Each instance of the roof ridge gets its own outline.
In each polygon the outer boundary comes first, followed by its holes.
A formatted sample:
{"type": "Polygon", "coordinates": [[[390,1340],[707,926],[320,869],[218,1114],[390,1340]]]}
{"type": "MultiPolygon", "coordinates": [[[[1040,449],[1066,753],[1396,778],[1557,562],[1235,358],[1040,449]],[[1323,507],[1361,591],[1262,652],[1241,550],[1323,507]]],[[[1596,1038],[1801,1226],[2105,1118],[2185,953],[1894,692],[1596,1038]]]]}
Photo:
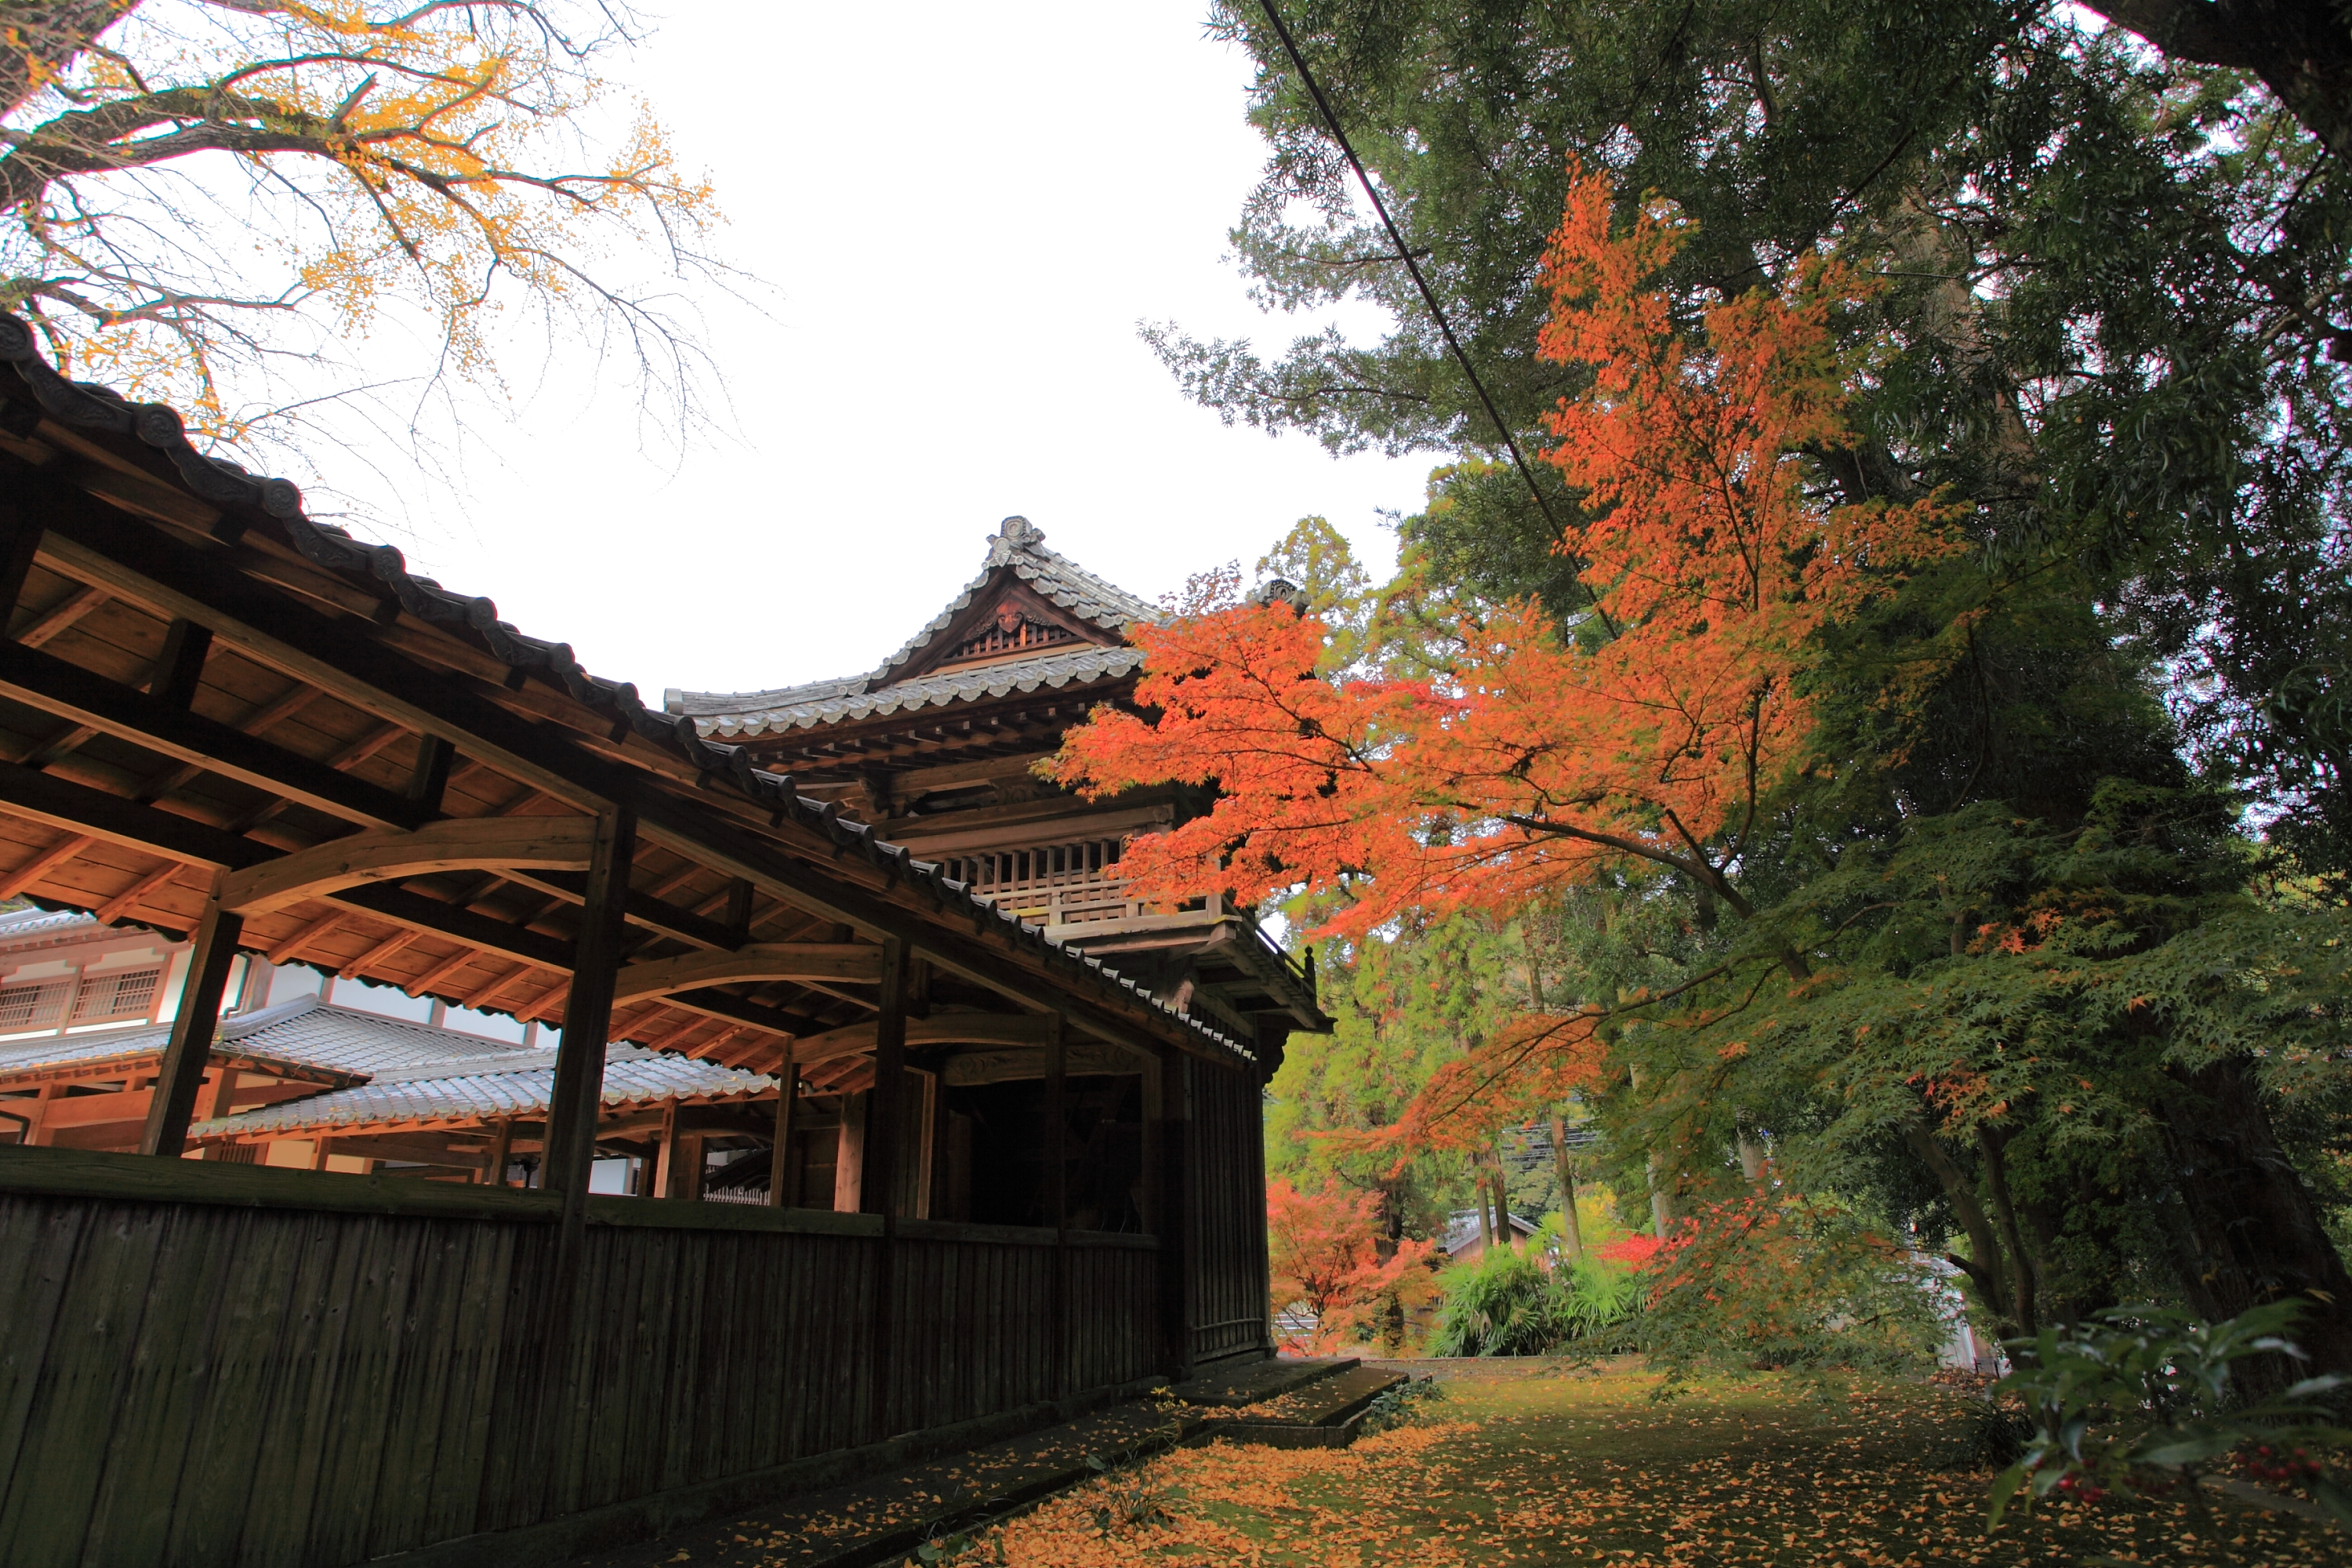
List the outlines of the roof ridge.
{"type": "Polygon", "coordinates": [[[1106,630],[1121,633],[1132,624],[1161,617],[1162,610],[1043,544],[1044,531],[1016,514],[1002,520],[980,571],[931,620],[870,672],[748,692],[716,692],[666,689],[664,705],[667,712],[701,719],[735,717],[755,710],[879,694],[893,688],[892,672],[907,664],[968,608],[996,572],[1008,567],[1024,584],[1061,608],[1106,630]]]}

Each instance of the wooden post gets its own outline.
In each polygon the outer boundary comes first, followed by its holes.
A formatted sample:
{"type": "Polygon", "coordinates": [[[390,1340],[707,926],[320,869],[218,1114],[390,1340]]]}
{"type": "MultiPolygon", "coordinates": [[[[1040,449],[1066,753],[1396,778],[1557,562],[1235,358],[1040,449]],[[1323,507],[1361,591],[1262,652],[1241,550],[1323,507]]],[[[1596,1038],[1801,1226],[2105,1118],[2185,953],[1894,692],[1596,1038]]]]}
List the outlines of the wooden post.
{"type": "Polygon", "coordinates": [[[787,1058],[779,1075],[780,1089],[772,1153],[770,1206],[781,1208],[793,1205],[796,1198],[796,1173],[791,1165],[793,1153],[793,1129],[800,1080],[797,1065],[790,1057],[791,1045],[787,1042],[787,1058]]]}
{"type": "Polygon", "coordinates": [[[1062,1014],[1050,1014],[1045,1047],[1045,1150],[1048,1162],[1046,1204],[1056,1234],[1052,1310],[1055,1397],[1066,1397],[1072,1392],[1069,1364],[1070,1272],[1068,1237],[1066,1052],[1066,1022],[1062,1014]]]}
{"type": "Polygon", "coordinates": [[[1190,1103],[1184,1088],[1185,1062],[1181,1051],[1165,1047],[1160,1060],[1162,1152],[1159,1236],[1160,1296],[1163,1338],[1167,1346],[1166,1363],[1171,1381],[1182,1381],[1192,1374],[1191,1246],[1193,1212],[1189,1186],[1190,1103]]]}
{"type": "Polygon", "coordinates": [[[674,1098],[664,1103],[657,1140],[657,1152],[656,1173],[650,1187],[651,1195],[662,1199],[677,1198],[679,1173],[679,1136],[677,1127],[677,1102],[674,1098]]]}
{"type": "Polygon", "coordinates": [[[861,1210],[886,1217],[886,1234],[895,1229],[900,1152],[904,1121],[904,1089],[907,957],[902,942],[889,937],[883,943],[873,1088],[868,1096],[864,1141],[861,1210]]]}
{"type": "Polygon", "coordinates": [[[882,945],[874,1086],[866,1097],[860,1202],[860,1211],[881,1215],[884,1232],[875,1254],[873,1337],[871,1342],[867,1441],[888,1436],[896,1371],[895,1333],[897,1312],[895,1273],[899,1131],[903,1122],[907,955],[902,941],[885,937],[882,945]]]}
{"type": "Polygon", "coordinates": [[[563,1194],[562,1254],[572,1257],[584,1234],[586,1204],[611,1019],[614,984],[623,959],[625,902],[635,844],[635,815],[628,807],[615,807],[599,815],[593,839],[572,982],[568,994],[548,1118],[542,1185],[563,1194]]]}
{"type": "Polygon", "coordinates": [[[483,1184],[503,1187],[506,1184],[506,1172],[509,1160],[512,1134],[512,1118],[500,1118],[496,1121],[483,1172],[483,1184]]]}
{"type": "Polygon", "coordinates": [[[215,882],[215,896],[209,900],[197,929],[191,962],[167,1047],[158,1074],[140,1145],[142,1154],[177,1158],[184,1150],[187,1130],[208,1063],[226,982],[242,932],[242,918],[221,909],[215,882]]]}

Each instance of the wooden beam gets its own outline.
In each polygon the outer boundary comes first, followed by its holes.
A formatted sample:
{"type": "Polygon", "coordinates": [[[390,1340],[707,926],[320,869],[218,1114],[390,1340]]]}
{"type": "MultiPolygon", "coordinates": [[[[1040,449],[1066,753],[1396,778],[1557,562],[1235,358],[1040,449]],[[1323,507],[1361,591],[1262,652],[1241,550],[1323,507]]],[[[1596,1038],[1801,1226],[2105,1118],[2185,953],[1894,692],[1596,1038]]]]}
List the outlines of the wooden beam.
{"type": "MultiPolygon", "coordinates": [[[[940,1014],[929,1018],[901,1020],[903,1045],[916,1047],[946,1045],[1042,1046],[1047,1044],[1054,1029],[1054,1015],[940,1014]]],[[[793,1060],[803,1066],[877,1049],[881,1022],[877,1018],[796,1039],[793,1047],[793,1060]]]]}
{"type": "Polygon", "coordinates": [[[569,969],[573,963],[573,943],[404,889],[383,885],[346,888],[331,895],[331,900],[424,934],[446,937],[477,948],[550,968],[569,969]]]}
{"type": "Polygon", "coordinates": [[[880,979],[882,958],[880,947],[869,944],[762,943],[747,945],[732,952],[707,951],[634,964],[623,971],[615,985],[615,1003],[635,1001],[711,985],[756,981],[831,980],[873,982],[880,979]]]}
{"type": "Polygon", "coordinates": [[[222,893],[227,908],[247,917],[270,912],[362,882],[394,879],[446,870],[532,866],[579,868],[587,866],[596,837],[596,822],[591,817],[490,817],[439,820],[412,832],[362,833],[297,851],[234,874],[225,880],[222,893]]]}
{"type": "MultiPolygon", "coordinates": [[[[159,669],[156,695],[142,692],[36,649],[0,642],[0,695],[96,731],[111,734],[181,762],[214,771],[265,791],[370,827],[416,827],[428,815],[400,795],[201,714],[173,700],[164,683],[171,671],[159,669]]],[[[195,626],[183,619],[173,626],[195,626]]]]}
{"type": "Polygon", "coordinates": [[[139,879],[128,889],[110,899],[92,911],[94,918],[102,924],[109,924],[133,909],[149,895],[170,882],[186,868],[183,862],[170,860],[139,879]]]}
{"type": "Polygon", "coordinates": [[[405,794],[410,803],[425,813],[436,816],[441,812],[457,750],[446,738],[429,733],[421,735],[419,751],[405,794]]]}
{"type": "Polygon", "coordinates": [[[588,892],[549,1110],[545,1185],[562,1194],[564,1237],[559,1251],[573,1264],[584,1233],[586,1202],[612,1014],[613,984],[621,967],[625,929],[624,905],[635,847],[635,816],[624,806],[593,817],[588,892]]]}
{"type": "Polygon", "coordinates": [[[215,868],[243,868],[277,857],[280,851],[177,814],[144,805],[16,764],[0,763],[0,810],[120,844],[215,868]]]}
{"type": "MultiPolygon", "coordinates": [[[[728,949],[740,945],[730,929],[722,922],[707,919],[646,891],[631,889],[626,905],[626,916],[634,923],[703,948],[728,949]]],[[[580,903],[584,898],[585,879],[582,873],[541,869],[519,871],[512,880],[580,903]]]]}
{"type": "Polygon", "coordinates": [[[505,1186],[512,1141],[513,1122],[512,1118],[499,1118],[492,1125],[492,1135],[480,1178],[484,1184],[505,1186]]]}
{"type": "Polygon", "coordinates": [[[170,624],[163,648],[147,684],[148,694],[170,708],[184,710],[192,707],[213,637],[209,629],[196,622],[177,618],[170,624]]]}
{"type": "Polygon", "coordinates": [[[338,978],[352,978],[372,970],[416,941],[421,933],[409,929],[401,929],[352,960],[337,972],[338,978]]]}
{"type": "Polygon", "coordinates": [[[310,943],[331,933],[349,922],[353,916],[348,910],[333,910],[309,922],[273,946],[263,955],[266,962],[273,966],[287,963],[310,943]]]}
{"type": "Polygon", "coordinates": [[[196,550],[82,493],[49,485],[39,499],[47,531],[40,558],[66,574],[94,583],[161,615],[203,620],[224,641],[257,661],[320,685],[340,700],[424,732],[440,733],[499,771],[584,810],[614,801],[635,810],[642,837],[824,919],[848,923],[869,937],[890,935],[920,946],[952,973],[1031,1007],[1063,1009],[1073,1026],[1115,1041],[1141,1033],[1232,1067],[1216,1047],[1147,1001],[1102,985],[1094,995],[1072,994],[1067,983],[1083,975],[1051,973],[1052,960],[1009,942],[985,942],[961,938],[929,917],[844,877],[839,869],[801,860],[751,828],[751,803],[680,797],[655,773],[605,756],[551,724],[532,722],[242,573],[216,553],[196,550]],[[713,805],[739,820],[714,820],[713,805]]]}
{"type": "Polygon", "coordinates": [[[228,973],[237,951],[243,919],[224,907],[215,890],[196,930],[192,959],[139,1145],[140,1153],[177,1158],[184,1149],[187,1129],[209,1058],[228,973]]]}
{"type": "Polygon", "coordinates": [[[106,602],[110,595],[102,586],[88,584],[50,609],[37,616],[13,640],[22,647],[37,647],[55,638],[89,613],[106,602]]]}
{"type": "Polygon", "coordinates": [[[97,840],[92,836],[70,833],[47,849],[37,852],[28,862],[0,877],[0,900],[12,898],[35,882],[55,867],[71,858],[97,840]]]}

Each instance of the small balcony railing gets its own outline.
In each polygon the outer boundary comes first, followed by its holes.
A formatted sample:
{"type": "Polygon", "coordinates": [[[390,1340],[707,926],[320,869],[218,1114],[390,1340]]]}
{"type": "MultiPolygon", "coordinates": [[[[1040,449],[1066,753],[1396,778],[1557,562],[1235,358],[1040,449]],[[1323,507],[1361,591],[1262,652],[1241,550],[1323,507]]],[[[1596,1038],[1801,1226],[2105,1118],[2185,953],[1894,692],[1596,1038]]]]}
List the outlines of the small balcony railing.
{"type": "Polygon", "coordinates": [[[971,893],[1027,920],[1052,927],[1192,913],[1213,918],[1224,912],[1222,898],[1195,899],[1177,903],[1136,899],[1118,866],[1124,841],[1115,838],[1087,839],[967,853],[942,859],[943,874],[969,884],[971,893]]]}

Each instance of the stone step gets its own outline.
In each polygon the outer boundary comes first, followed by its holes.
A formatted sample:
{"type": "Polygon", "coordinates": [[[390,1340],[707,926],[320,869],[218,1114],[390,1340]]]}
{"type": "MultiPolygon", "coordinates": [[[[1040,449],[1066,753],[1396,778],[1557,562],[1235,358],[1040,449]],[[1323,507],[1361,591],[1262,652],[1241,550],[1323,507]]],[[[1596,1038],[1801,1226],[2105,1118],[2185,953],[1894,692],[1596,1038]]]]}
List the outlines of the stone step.
{"type": "Polygon", "coordinates": [[[1173,1386],[1170,1392],[1175,1397],[1193,1405],[1234,1408],[1250,1406],[1287,1394],[1321,1381],[1353,1371],[1360,1365],[1359,1358],[1269,1358],[1228,1370],[1221,1370],[1173,1386]]]}
{"type": "Polygon", "coordinates": [[[1234,1416],[1213,1420],[1203,1428],[1206,1436],[1280,1447],[1345,1447],[1353,1441],[1370,1405],[1383,1394],[1408,1381],[1402,1373],[1360,1365],[1251,1406],[1234,1416]]]}

